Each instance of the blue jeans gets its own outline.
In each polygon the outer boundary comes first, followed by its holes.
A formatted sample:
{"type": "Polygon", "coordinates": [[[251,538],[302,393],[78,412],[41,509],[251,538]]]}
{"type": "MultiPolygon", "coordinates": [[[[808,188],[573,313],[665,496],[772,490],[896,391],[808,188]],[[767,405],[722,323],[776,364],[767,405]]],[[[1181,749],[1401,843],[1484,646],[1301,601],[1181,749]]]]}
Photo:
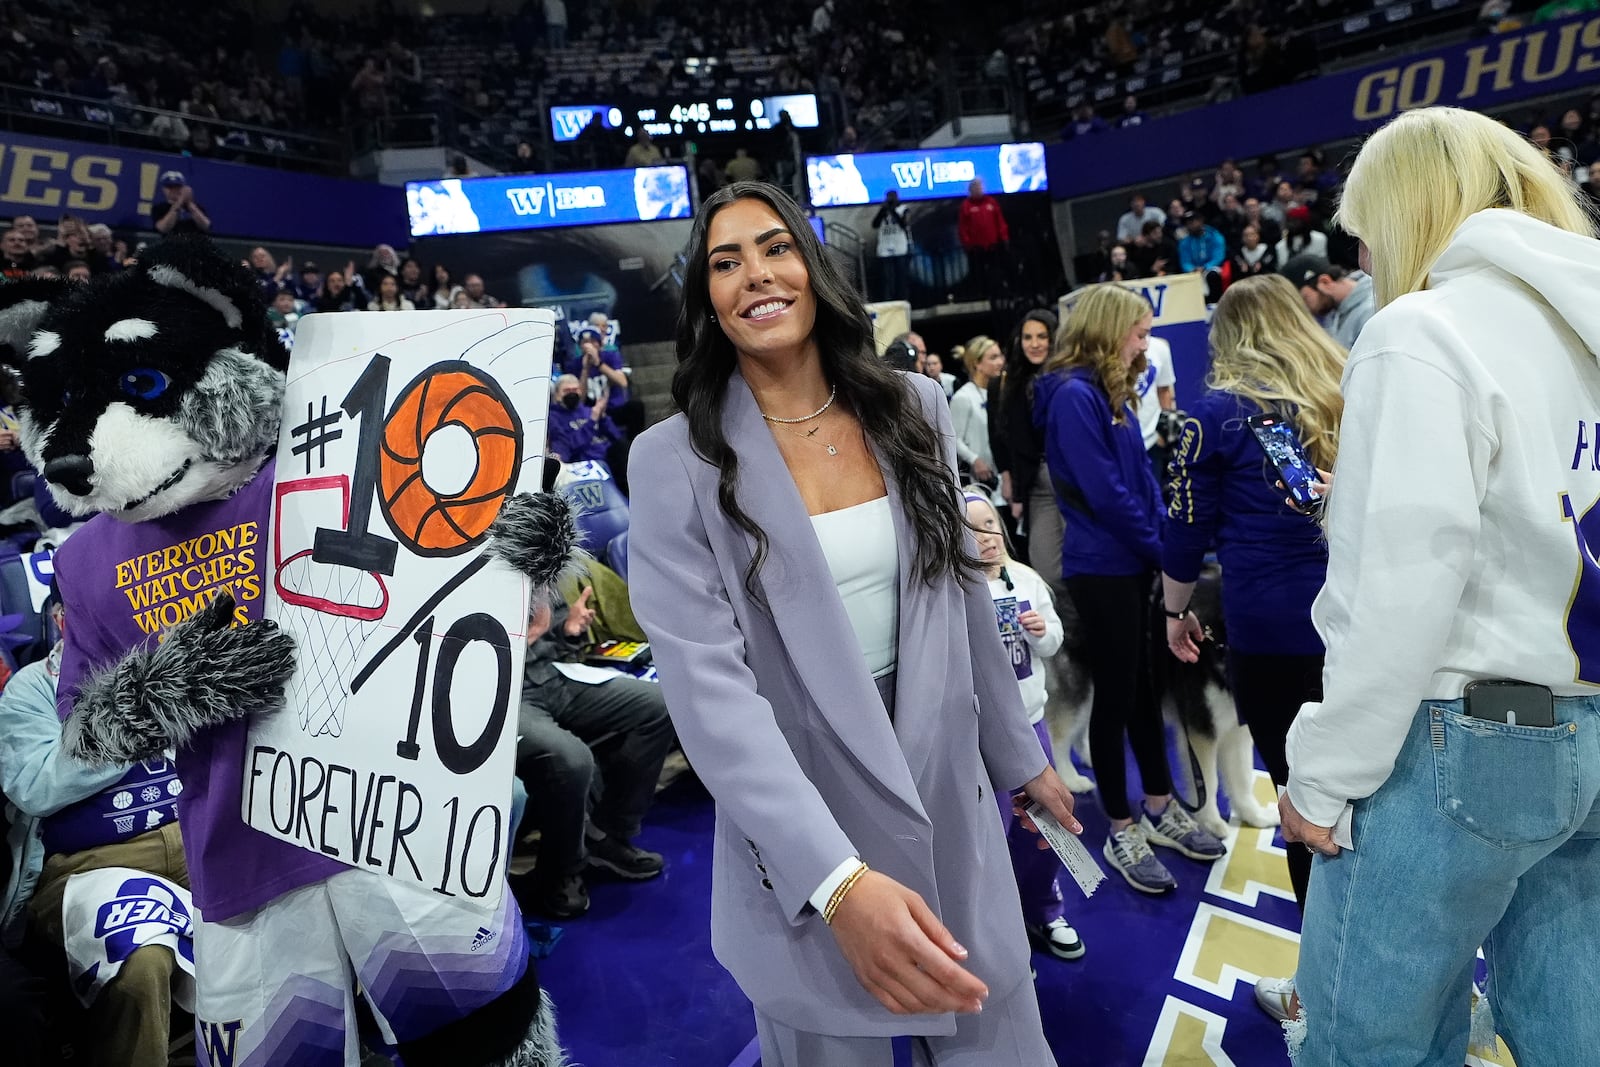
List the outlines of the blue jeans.
{"type": "Polygon", "coordinates": [[[1555,728],[1507,726],[1466,717],[1460,700],[1423,703],[1389,778],[1375,794],[1354,804],[1353,849],[1315,862],[1306,905],[1297,983],[1308,1031],[1295,1063],[1303,1067],[1460,1067],[1468,1048],[1470,991],[1477,948],[1483,946],[1489,970],[1488,996],[1500,1032],[1519,1064],[1535,1067],[1592,1062],[1600,1040],[1600,1017],[1590,1002],[1600,969],[1600,697],[1557,698],[1555,728]]]}

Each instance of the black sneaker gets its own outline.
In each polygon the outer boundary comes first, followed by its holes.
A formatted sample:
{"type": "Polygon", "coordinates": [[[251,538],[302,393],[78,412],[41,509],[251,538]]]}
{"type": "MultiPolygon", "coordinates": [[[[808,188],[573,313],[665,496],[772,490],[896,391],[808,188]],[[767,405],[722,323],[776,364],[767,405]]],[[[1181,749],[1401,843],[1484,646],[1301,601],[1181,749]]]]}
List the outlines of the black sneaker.
{"type": "Polygon", "coordinates": [[[508,881],[519,906],[524,912],[555,920],[570,920],[581,916],[589,910],[590,900],[582,875],[576,873],[555,878],[540,878],[537,871],[526,874],[509,876],[508,881]]]}
{"type": "Polygon", "coordinates": [[[588,865],[591,871],[602,871],[625,880],[640,881],[652,879],[660,875],[664,868],[664,859],[661,854],[641,849],[615,836],[608,836],[600,839],[591,838],[587,841],[588,865]]]}

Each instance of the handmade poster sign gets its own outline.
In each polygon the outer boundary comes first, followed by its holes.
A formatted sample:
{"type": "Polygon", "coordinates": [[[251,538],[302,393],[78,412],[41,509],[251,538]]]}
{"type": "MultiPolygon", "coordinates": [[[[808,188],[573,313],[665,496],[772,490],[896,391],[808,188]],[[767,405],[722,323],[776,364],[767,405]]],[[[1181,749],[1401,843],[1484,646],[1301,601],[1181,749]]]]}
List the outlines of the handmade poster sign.
{"type": "Polygon", "coordinates": [[[297,638],[298,659],[285,710],[254,723],[244,769],[243,819],[260,831],[343,861],[491,907],[498,903],[504,873],[516,723],[529,604],[525,580],[483,554],[488,527],[510,494],[540,489],[555,316],[543,310],[508,310],[309,315],[300,326],[289,372],[268,545],[265,615],[297,638]]]}

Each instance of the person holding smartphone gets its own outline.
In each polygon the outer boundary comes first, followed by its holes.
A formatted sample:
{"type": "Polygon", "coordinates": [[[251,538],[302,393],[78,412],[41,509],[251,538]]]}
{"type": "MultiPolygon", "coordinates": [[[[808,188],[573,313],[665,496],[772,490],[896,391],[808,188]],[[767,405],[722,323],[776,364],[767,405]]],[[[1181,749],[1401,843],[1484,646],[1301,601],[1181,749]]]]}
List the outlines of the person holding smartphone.
{"type": "Polygon", "coordinates": [[[1222,842],[1198,825],[1173,797],[1164,731],[1153,687],[1150,654],[1151,591],[1161,562],[1161,498],[1135,411],[1137,380],[1146,368],[1145,351],[1154,315],[1144,297],[1110,282],[1086,288],[1074,303],[1051,356],[1035,383],[1034,420],[1043,429],[1049,473],[1064,522],[1062,576],[1084,626],[1094,685],[1089,737],[1101,802],[1111,823],[1103,854],[1134,890],[1153,894],[1169,893],[1178,883],[1151,848],[1152,843],[1205,862],[1226,854],[1222,842]],[[1127,738],[1138,766],[1145,799],[1136,821],[1128,799],[1123,739],[1127,738]]]}
{"type": "Polygon", "coordinates": [[[1500,1035],[1520,1065],[1591,1064],[1600,1045],[1600,1018],[1579,995],[1600,980],[1600,514],[1595,421],[1600,412],[1600,242],[1583,195],[1539,149],[1489,117],[1448,107],[1406,111],[1366,141],[1347,182],[1337,221],[1358,239],[1379,306],[1347,360],[1337,479],[1324,507],[1331,559],[1312,617],[1327,647],[1323,700],[1304,705],[1288,735],[1289,786],[1280,801],[1285,836],[1315,849],[1296,978],[1304,1025],[1297,1062],[1457,1067],[1468,1052],[1474,959],[1481,944],[1488,964],[1487,999],[1500,1035]]]}
{"type": "MultiPolygon", "coordinates": [[[[1326,574],[1327,549],[1316,521],[1289,508],[1268,455],[1246,422],[1252,417],[1272,416],[1294,435],[1285,445],[1325,469],[1334,466],[1343,406],[1339,385],[1346,354],[1309,315],[1293,285],[1279,275],[1261,275],[1234,282],[1214,310],[1210,336],[1212,363],[1204,393],[1191,404],[1170,465],[1172,497],[1163,530],[1163,590],[1167,648],[1181,661],[1197,662],[1207,623],[1190,610],[1190,598],[1207,553],[1214,547],[1223,569],[1222,607],[1228,640],[1229,677],[1236,706],[1275,785],[1282,787],[1289,781],[1285,746],[1289,727],[1302,703],[1320,699],[1324,648],[1311,620],[1311,607],[1326,574]]],[[[1269,976],[1257,982],[1257,1001],[1280,1021],[1289,1017],[1293,979],[1269,976]]],[[[1288,845],[1288,866],[1297,904],[1304,907],[1312,857],[1304,845],[1288,845]]]]}

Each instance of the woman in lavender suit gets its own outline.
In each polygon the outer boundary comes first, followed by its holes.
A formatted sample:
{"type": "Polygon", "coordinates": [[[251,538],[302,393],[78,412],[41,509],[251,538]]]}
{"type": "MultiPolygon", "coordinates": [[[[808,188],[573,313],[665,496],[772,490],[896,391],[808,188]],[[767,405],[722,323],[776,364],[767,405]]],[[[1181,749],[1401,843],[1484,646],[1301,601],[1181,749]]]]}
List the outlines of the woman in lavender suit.
{"type": "Polygon", "coordinates": [[[1027,793],[1075,832],[1071,795],[1050,768],[1024,713],[961,507],[950,415],[936,382],[890,370],[874,356],[869,318],[792,200],[770,185],[737,182],[707,199],[691,242],[678,330],[677,415],[642,435],[633,451],[630,579],[634,610],[651,640],[667,701],[685,751],[717,802],[712,917],[713,949],[753,1002],[764,1067],[888,1067],[893,1036],[912,1035],[917,1063],[950,1067],[1047,1067],[1054,1062],[1042,1034],[1015,885],[991,789],[1027,793]]]}

